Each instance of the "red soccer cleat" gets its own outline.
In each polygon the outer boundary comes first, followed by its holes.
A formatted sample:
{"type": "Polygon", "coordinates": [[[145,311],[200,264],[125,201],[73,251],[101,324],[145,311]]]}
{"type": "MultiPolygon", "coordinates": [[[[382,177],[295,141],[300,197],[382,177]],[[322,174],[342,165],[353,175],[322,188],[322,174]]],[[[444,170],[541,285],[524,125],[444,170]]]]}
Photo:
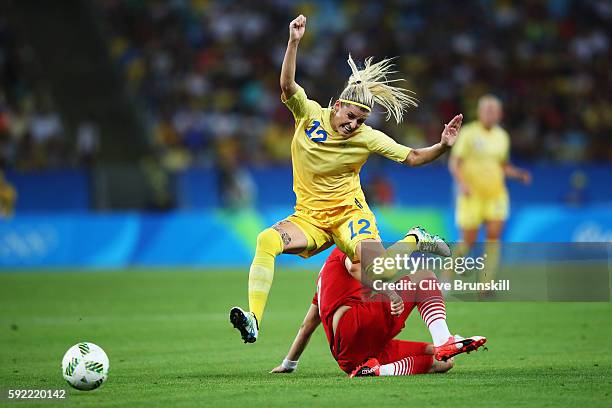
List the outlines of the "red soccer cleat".
{"type": "Polygon", "coordinates": [[[379,361],[375,358],[370,358],[353,370],[349,376],[349,378],[359,377],[364,376],[380,376],[380,365],[379,361]]]}
{"type": "Polygon", "coordinates": [[[450,337],[446,343],[438,347],[434,347],[434,355],[436,360],[441,361],[445,361],[454,356],[463,353],[468,353],[472,351],[475,351],[486,343],[487,339],[481,336],[476,336],[465,338],[457,335],[453,337],[450,337]]]}

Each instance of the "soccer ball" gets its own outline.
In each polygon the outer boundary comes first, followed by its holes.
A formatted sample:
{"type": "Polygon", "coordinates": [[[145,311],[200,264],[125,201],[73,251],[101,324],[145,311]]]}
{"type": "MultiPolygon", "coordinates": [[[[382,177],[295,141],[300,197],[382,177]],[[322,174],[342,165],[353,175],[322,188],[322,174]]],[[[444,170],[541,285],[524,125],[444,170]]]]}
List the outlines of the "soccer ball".
{"type": "Polygon", "coordinates": [[[103,349],[95,344],[88,342],[81,342],[71,347],[65,354],[62,361],[62,373],[65,380],[73,387],[80,390],[92,390],[101,386],[107,380],[109,365],[109,360],[103,349]]]}

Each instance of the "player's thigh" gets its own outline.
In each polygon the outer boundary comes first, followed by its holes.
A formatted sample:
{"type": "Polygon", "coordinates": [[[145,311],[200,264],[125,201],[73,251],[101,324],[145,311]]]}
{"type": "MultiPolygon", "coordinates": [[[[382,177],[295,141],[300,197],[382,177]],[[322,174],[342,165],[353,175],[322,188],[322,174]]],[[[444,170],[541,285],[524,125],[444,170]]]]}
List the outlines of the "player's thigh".
{"type": "Polygon", "coordinates": [[[372,347],[362,336],[359,330],[359,326],[360,320],[355,307],[353,307],[344,313],[337,324],[336,330],[334,334],[334,342],[331,347],[332,353],[338,364],[343,371],[349,373],[359,364],[369,357],[373,355],[372,347]]]}
{"type": "MultiPolygon", "coordinates": [[[[378,239],[363,239],[355,243],[353,252],[352,263],[359,263],[363,268],[367,268],[373,263],[374,259],[384,254],[386,250],[381,241],[379,237],[378,239]]],[[[341,245],[337,244],[339,247],[341,245]]],[[[348,254],[348,252],[344,252],[348,254]]]]}
{"type": "Polygon", "coordinates": [[[306,235],[296,224],[286,219],[274,224],[271,228],[277,231],[281,236],[283,244],[283,253],[298,253],[306,249],[308,242],[306,235]]]}
{"type": "Polygon", "coordinates": [[[334,337],[334,343],[332,347],[332,352],[341,369],[347,372],[351,371],[366,359],[375,355],[384,345],[390,337],[389,323],[393,318],[390,314],[390,310],[382,303],[374,301],[365,301],[354,305],[340,318],[334,337]]]}
{"type": "Polygon", "coordinates": [[[280,232],[283,238],[284,248],[284,253],[293,254],[298,254],[303,257],[307,258],[315,254],[324,250],[333,244],[333,239],[331,234],[323,229],[317,224],[316,220],[312,219],[306,214],[296,212],[281,222],[272,227],[280,232]],[[283,233],[279,229],[286,229],[285,226],[291,230],[291,235],[287,237],[283,237],[283,233]],[[290,238],[290,242],[285,243],[290,238]],[[293,237],[297,238],[295,241],[293,237]]]}
{"type": "Polygon", "coordinates": [[[382,245],[374,214],[369,211],[357,210],[359,211],[349,211],[343,215],[333,230],[333,239],[340,250],[346,254],[352,260],[361,260],[364,245],[368,245],[368,250],[382,253],[384,249],[382,245]]]}
{"type": "Polygon", "coordinates": [[[483,221],[482,207],[482,203],[479,197],[472,195],[458,195],[456,202],[456,208],[455,215],[457,226],[463,230],[477,230],[483,221]]]}

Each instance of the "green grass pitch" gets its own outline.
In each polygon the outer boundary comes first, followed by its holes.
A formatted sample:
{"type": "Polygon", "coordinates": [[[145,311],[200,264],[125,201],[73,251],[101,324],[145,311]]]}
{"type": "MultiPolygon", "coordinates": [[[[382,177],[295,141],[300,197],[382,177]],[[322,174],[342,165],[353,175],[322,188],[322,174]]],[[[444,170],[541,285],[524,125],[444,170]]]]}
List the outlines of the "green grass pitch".
{"type": "MultiPolygon", "coordinates": [[[[279,268],[276,274],[259,341],[245,346],[228,321],[227,312],[232,305],[246,306],[247,271],[153,271],[10,273],[0,273],[0,390],[32,388],[36,389],[69,388],[60,374],[61,358],[68,347],[80,341],[91,341],[103,347],[111,360],[109,380],[98,390],[87,393],[69,389],[67,402],[9,402],[0,400],[0,405],[116,407],[153,406],[193,407],[206,406],[308,406],[316,405],[353,406],[433,406],[437,407],[490,406],[610,406],[612,387],[612,303],[448,303],[448,322],[452,331],[466,335],[486,335],[489,339],[489,350],[457,357],[455,367],[449,374],[402,377],[348,379],[337,367],[331,355],[322,330],[318,330],[301,360],[299,370],[291,375],[272,375],[267,372],[282,360],[297,330],[313,295],[315,271],[290,271],[279,268]]],[[[419,315],[414,313],[401,337],[406,339],[430,340],[419,315]]]]}

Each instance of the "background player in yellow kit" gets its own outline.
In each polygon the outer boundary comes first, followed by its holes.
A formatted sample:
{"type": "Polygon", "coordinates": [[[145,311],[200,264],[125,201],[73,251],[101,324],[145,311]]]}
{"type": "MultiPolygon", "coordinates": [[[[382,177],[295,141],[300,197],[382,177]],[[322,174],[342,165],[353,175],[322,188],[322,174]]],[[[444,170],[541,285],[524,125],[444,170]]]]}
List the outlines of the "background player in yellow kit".
{"type": "MultiPolygon", "coordinates": [[[[440,142],[427,148],[413,149],[399,144],[385,134],[364,124],[376,103],[399,123],[407,107],[417,105],[409,90],[391,85],[398,80],[388,80],[387,75],[393,73],[390,59],[373,64],[371,58],[366,60],[364,68],[359,70],[349,55],[349,61],[352,73],[346,86],[332,107],[325,108],[308,98],[304,90],[295,81],[297,49],[306,27],[306,17],[300,15],[289,24],[290,35],[280,77],[281,99],[293,114],[295,121],[295,131],[291,147],[294,191],[297,199],[294,214],[258,235],[255,255],[249,273],[249,313],[236,306],[230,312],[230,320],[245,342],[255,342],[273,277],[275,257],[283,252],[309,257],[335,244],[354,261],[361,260],[361,242],[371,242],[375,253],[382,254],[385,250],[382,245],[374,216],[367,205],[360,184],[359,173],[370,153],[377,153],[395,161],[411,166],[417,166],[433,161],[449,149],[456,140],[463,116],[458,114],[445,126],[440,142]]],[[[411,229],[402,241],[412,248],[448,256],[451,250],[438,236],[432,236],[421,228],[411,229]]],[[[404,307],[401,298],[394,292],[388,292],[394,314],[404,307]]]]}
{"type": "Polygon", "coordinates": [[[484,223],[486,230],[486,238],[489,243],[486,250],[487,254],[486,279],[492,279],[499,262],[499,240],[509,213],[509,197],[505,182],[506,177],[517,179],[526,184],[530,183],[531,177],[528,171],[513,166],[509,161],[510,140],[507,132],[499,126],[502,115],[502,103],[496,96],[484,95],[478,100],[478,120],[468,123],[461,129],[460,136],[452,149],[449,164],[450,171],[459,189],[456,204],[456,220],[464,244],[455,250],[455,255],[462,255],[468,252],[477,239],[480,226],[484,223]]]}

